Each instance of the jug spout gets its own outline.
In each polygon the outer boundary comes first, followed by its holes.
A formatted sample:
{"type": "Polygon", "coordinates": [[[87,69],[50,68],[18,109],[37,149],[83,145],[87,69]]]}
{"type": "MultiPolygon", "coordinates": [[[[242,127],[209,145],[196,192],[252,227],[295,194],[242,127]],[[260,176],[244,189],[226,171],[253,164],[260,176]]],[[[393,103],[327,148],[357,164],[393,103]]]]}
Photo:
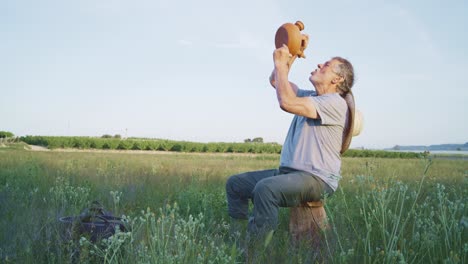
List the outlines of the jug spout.
{"type": "Polygon", "coordinates": [[[299,32],[300,31],[304,30],[304,25],[302,21],[296,21],[295,25],[299,28],[299,32]]]}

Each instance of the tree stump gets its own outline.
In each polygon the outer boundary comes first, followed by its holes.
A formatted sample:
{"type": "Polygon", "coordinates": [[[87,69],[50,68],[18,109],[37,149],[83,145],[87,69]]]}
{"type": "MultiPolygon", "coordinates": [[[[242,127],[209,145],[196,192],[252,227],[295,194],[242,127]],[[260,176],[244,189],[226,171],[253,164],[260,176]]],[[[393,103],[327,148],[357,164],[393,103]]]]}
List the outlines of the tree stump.
{"type": "Polygon", "coordinates": [[[291,208],[290,213],[289,228],[292,238],[293,243],[297,244],[301,242],[311,243],[314,248],[320,247],[322,240],[323,236],[323,232],[329,229],[329,225],[327,221],[327,218],[325,210],[321,201],[316,202],[308,202],[304,203],[300,206],[291,208]]]}

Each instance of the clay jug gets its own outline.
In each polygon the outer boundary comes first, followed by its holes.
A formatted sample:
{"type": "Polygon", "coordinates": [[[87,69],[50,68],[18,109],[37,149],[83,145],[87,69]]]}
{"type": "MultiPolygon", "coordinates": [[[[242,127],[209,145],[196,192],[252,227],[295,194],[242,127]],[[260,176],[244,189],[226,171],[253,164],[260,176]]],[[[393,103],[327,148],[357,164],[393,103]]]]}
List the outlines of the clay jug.
{"type": "Polygon", "coordinates": [[[279,27],[276,33],[275,38],[275,44],[276,48],[282,47],[283,43],[287,45],[292,56],[305,57],[303,52],[305,48],[305,44],[303,40],[300,31],[304,30],[304,24],[300,21],[298,21],[294,24],[290,23],[286,23],[279,27]]]}

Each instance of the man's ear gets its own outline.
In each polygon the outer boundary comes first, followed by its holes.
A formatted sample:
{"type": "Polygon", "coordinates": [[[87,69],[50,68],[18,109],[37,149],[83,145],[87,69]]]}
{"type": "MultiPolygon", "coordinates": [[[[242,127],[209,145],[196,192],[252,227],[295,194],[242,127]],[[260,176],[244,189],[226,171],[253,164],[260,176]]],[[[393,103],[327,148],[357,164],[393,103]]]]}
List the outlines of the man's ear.
{"type": "Polygon", "coordinates": [[[342,77],[337,77],[332,80],[332,84],[337,84],[344,81],[344,78],[342,77]]]}

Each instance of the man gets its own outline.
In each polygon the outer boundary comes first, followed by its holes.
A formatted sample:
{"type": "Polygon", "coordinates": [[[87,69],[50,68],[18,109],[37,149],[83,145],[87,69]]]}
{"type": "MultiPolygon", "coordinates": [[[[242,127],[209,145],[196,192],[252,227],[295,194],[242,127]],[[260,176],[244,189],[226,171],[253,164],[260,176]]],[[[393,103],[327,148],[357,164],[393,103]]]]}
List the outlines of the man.
{"type": "MultiPolygon", "coordinates": [[[[285,111],[295,115],[292,122],[282,149],[279,169],[248,172],[232,176],[227,180],[226,188],[229,214],[234,221],[241,219],[248,219],[248,203],[251,198],[254,204],[253,215],[248,222],[248,231],[252,233],[263,232],[276,229],[278,222],[278,215],[279,207],[293,207],[309,201],[318,201],[325,195],[331,195],[337,188],[340,177],[341,157],[344,130],[346,125],[348,114],[348,106],[344,98],[349,93],[354,81],[354,73],[352,65],[346,60],[337,56],[323,64],[319,64],[317,69],[312,72],[309,79],[315,88],[315,91],[300,90],[296,85],[288,80],[289,69],[296,58],[289,53],[288,47],[284,45],[273,52],[274,69],[270,78],[271,85],[275,88],[280,108],[285,111]]],[[[308,36],[304,34],[304,39],[308,44],[308,36]]]]}

